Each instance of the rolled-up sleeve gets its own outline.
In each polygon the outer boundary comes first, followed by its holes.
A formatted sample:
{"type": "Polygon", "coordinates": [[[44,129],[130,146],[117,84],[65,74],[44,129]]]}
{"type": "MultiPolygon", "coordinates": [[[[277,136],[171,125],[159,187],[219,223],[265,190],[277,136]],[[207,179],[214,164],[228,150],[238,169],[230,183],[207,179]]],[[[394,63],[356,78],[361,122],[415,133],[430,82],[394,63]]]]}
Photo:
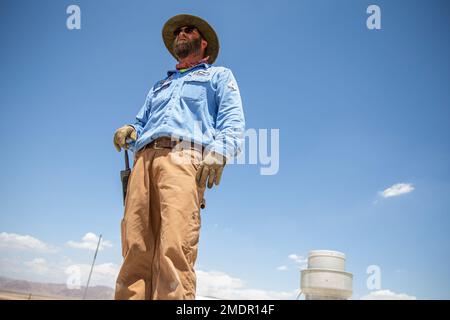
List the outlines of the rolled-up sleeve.
{"type": "Polygon", "coordinates": [[[228,159],[232,158],[240,153],[244,141],[245,121],[240,92],[235,78],[231,70],[227,69],[219,73],[217,82],[216,101],[218,108],[216,122],[215,124],[216,134],[213,145],[213,150],[223,155],[228,159]]]}

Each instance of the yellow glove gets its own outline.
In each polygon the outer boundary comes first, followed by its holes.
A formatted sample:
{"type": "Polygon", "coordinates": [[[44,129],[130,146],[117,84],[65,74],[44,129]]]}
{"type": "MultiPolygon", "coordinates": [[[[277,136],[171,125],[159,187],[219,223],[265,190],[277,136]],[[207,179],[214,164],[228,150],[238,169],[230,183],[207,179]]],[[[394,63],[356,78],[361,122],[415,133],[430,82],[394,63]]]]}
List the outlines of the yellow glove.
{"type": "Polygon", "coordinates": [[[199,186],[204,188],[206,186],[206,182],[208,179],[208,188],[212,188],[213,184],[219,185],[221,178],[222,174],[226,161],[225,157],[220,154],[213,152],[209,152],[204,158],[201,162],[199,167],[197,171],[196,181],[199,186]]]}
{"type": "Polygon", "coordinates": [[[135,127],[129,126],[131,125],[126,125],[116,130],[113,141],[115,148],[120,152],[122,147],[124,149],[128,149],[129,146],[126,142],[127,138],[131,138],[134,142],[137,138],[137,134],[134,128],[135,127]]]}

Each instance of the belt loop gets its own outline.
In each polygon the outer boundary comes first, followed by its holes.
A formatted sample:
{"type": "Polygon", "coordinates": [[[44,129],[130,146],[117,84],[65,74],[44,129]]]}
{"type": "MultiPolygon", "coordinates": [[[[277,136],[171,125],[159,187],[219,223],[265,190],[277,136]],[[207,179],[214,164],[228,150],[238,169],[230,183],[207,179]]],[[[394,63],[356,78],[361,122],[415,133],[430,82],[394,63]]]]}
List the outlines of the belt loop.
{"type": "Polygon", "coordinates": [[[153,149],[160,150],[160,149],[164,149],[163,145],[162,147],[157,146],[159,145],[157,144],[161,141],[158,139],[160,138],[156,139],[153,145],[153,149]]]}

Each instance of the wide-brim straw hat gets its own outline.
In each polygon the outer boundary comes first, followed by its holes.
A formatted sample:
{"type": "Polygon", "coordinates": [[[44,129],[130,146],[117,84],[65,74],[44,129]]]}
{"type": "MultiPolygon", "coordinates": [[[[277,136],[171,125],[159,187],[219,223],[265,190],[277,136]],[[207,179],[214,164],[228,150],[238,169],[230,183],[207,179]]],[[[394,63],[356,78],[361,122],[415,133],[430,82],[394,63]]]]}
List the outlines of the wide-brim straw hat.
{"type": "Polygon", "coordinates": [[[174,32],[177,29],[184,26],[195,26],[199,31],[208,44],[205,52],[205,56],[209,56],[208,63],[212,64],[216,60],[219,53],[219,42],[218,37],[216,33],[209,23],[199,17],[192,15],[185,14],[181,14],[172,17],[165,23],[162,29],[162,35],[165,46],[174,58],[178,60],[174,52],[173,47],[173,43],[175,39],[174,32]]]}

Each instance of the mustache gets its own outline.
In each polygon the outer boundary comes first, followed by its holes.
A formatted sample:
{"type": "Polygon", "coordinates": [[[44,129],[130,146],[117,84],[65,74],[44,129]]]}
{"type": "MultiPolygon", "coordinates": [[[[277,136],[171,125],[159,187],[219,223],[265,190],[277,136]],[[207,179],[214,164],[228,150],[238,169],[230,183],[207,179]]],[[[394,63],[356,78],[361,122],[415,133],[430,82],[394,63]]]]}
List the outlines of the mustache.
{"type": "Polygon", "coordinates": [[[196,54],[200,52],[201,44],[201,38],[190,40],[186,38],[176,38],[174,41],[173,45],[173,49],[176,56],[180,59],[182,59],[193,53],[196,54]]]}

